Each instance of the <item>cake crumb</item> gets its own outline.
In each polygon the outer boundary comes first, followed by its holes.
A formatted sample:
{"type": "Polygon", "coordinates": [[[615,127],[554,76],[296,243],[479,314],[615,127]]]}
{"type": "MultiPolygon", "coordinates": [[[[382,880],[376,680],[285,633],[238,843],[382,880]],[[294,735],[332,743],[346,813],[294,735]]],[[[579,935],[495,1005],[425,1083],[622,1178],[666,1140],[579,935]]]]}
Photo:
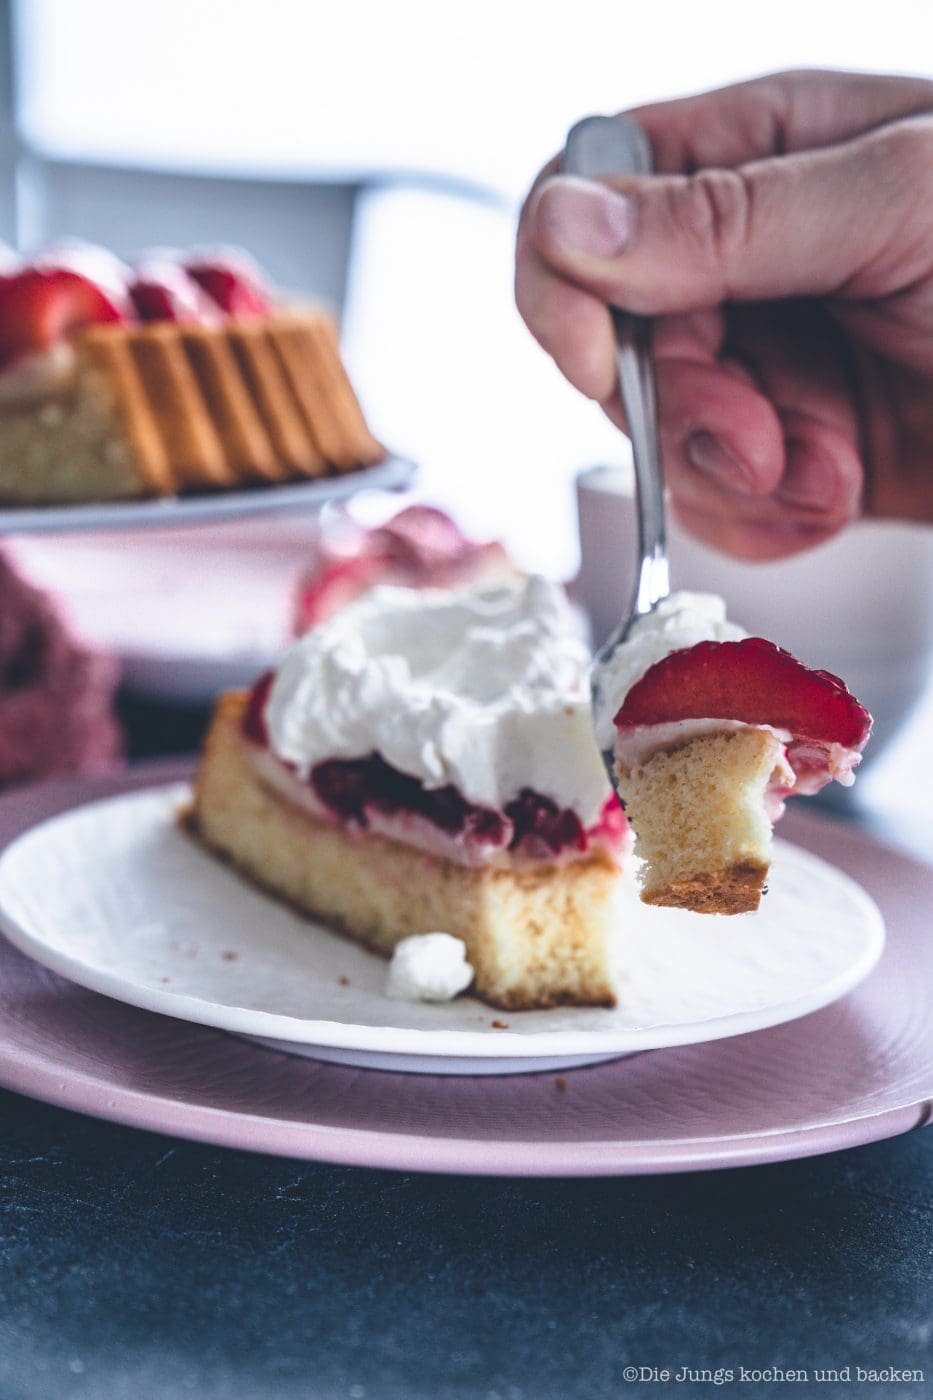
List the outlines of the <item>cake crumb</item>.
{"type": "Polygon", "coordinates": [[[347,986],[351,985],[350,980],[347,976],[343,975],[337,979],[340,986],[347,986]]]}
{"type": "Polygon", "coordinates": [[[555,1079],[555,1086],[557,1090],[562,1092],[566,1090],[567,1086],[567,1082],[566,1078],[560,1076],[555,1079]]]}
{"type": "Polygon", "coordinates": [[[238,959],[238,955],[236,952],[227,950],[222,953],[223,960],[230,962],[236,961],[238,959]]]}
{"type": "Polygon", "coordinates": [[[495,1019],[490,1022],[492,1028],[502,1030],[508,1029],[508,1023],[495,1019]]]}

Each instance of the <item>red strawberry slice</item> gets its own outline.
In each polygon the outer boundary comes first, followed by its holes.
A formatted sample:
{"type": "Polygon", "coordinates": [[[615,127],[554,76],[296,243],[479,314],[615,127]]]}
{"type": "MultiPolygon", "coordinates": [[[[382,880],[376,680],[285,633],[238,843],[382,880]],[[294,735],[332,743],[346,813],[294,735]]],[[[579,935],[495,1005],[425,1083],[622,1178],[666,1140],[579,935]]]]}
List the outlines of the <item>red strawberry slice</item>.
{"type": "Polygon", "coordinates": [[[272,295],[265,283],[260,269],[246,253],[237,249],[221,249],[214,252],[193,256],[185,260],[183,266],[187,272],[228,316],[262,316],[271,311],[274,304],[272,295]]]}
{"type": "Polygon", "coordinates": [[[809,669],[787,652],[764,639],[753,637],[736,642],[706,642],[674,651],[648,669],[628,693],[614,720],[618,728],[702,718],[730,719],[787,730],[797,737],[861,750],[869,736],[872,720],[867,710],[852,696],[842,680],[826,671],[809,669]]]}
{"type": "Polygon", "coordinates": [[[89,324],[125,320],[122,309],[96,284],[79,273],[63,268],[45,268],[32,266],[10,276],[0,277],[0,362],[8,362],[24,354],[46,350],[79,328],[89,324]]]}
{"type": "Polygon", "coordinates": [[[179,323],[215,324],[223,319],[216,303],[186,271],[181,265],[166,258],[144,260],[137,266],[129,288],[137,313],[143,321],[167,321],[179,323]]]}

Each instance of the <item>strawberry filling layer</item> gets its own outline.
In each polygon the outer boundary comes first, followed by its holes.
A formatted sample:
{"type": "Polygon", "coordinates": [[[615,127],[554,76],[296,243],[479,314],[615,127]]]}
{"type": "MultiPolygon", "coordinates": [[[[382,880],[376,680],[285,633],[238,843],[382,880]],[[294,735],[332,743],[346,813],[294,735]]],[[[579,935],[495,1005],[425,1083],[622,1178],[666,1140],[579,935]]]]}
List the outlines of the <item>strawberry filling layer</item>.
{"type": "MultiPolygon", "coordinates": [[[[315,765],[306,779],[308,788],[324,812],[350,831],[373,829],[421,845],[473,864],[498,851],[533,860],[571,859],[599,846],[620,858],[630,844],[630,829],[617,797],[609,796],[596,822],[586,828],[577,813],[527,786],[501,810],[469,802],[454,785],[428,789],[419,779],[402,773],[375,753],[362,758],[329,760],[315,765]],[[424,841],[425,824],[443,839],[424,841]]],[[[264,711],[274,677],[269,672],[254,685],[243,721],[243,736],[271,756],[264,711]]],[[[289,767],[275,759],[282,769],[289,767]]]]}

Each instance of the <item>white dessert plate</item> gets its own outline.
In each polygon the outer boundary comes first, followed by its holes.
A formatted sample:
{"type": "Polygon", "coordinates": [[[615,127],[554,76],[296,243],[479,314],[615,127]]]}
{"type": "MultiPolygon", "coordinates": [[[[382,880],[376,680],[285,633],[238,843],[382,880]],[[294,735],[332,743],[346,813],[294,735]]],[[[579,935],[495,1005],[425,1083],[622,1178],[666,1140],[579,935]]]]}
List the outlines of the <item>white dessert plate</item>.
{"type": "Polygon", "coordinates": [[[288,512],[315,511],[329,502],[346,499],[361,490],[400,490],[410,483],[416,472],[415,464],[403,458],[390,457],[378,465],[332,477],[253,489],[135,501],[0,509],[0,535],[159,528],[198,524],[288,512]]]}
{"type": "Polygon", "coordinates": [[[0,859],[0,925],[14,945],[68,980],[134,1006],[261,1040],[277,1049],[358,1066],[430,1073],[502,1073],[570,1067],[650,1049],[696,1044],[763,1029],[806,1015],[840,998],[867,975],[881,955],[885,934],[879,909],[858,884],[832,866],[795,846],[777,841],[770,891],[757,914],[724,919],[647,908],[629,891],[618,942],[623,967],[619,1007],[502,1013],[467,995],[443,1006],[404,1002],[384,996],[385,961],[259,893],[197,846],[176,823],[189,787],[171,783],[75,808],[33,828],[10,845],[0,859]]]}

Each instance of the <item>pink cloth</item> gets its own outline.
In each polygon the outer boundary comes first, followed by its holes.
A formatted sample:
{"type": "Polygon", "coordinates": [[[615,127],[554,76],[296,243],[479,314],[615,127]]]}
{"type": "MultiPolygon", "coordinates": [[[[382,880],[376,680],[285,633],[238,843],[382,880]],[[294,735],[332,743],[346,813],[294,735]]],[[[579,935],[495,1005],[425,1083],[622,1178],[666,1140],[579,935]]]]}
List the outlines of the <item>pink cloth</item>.
{"type": "Polygon", "coordinates": [[[93,773],[107,769],[120,757],[122,741],[112,706],[118,678],[118,663],[72,636],[52,599],[20,576],[7,558],[0,552],[0,787],[56,775],[93,773]]]}

